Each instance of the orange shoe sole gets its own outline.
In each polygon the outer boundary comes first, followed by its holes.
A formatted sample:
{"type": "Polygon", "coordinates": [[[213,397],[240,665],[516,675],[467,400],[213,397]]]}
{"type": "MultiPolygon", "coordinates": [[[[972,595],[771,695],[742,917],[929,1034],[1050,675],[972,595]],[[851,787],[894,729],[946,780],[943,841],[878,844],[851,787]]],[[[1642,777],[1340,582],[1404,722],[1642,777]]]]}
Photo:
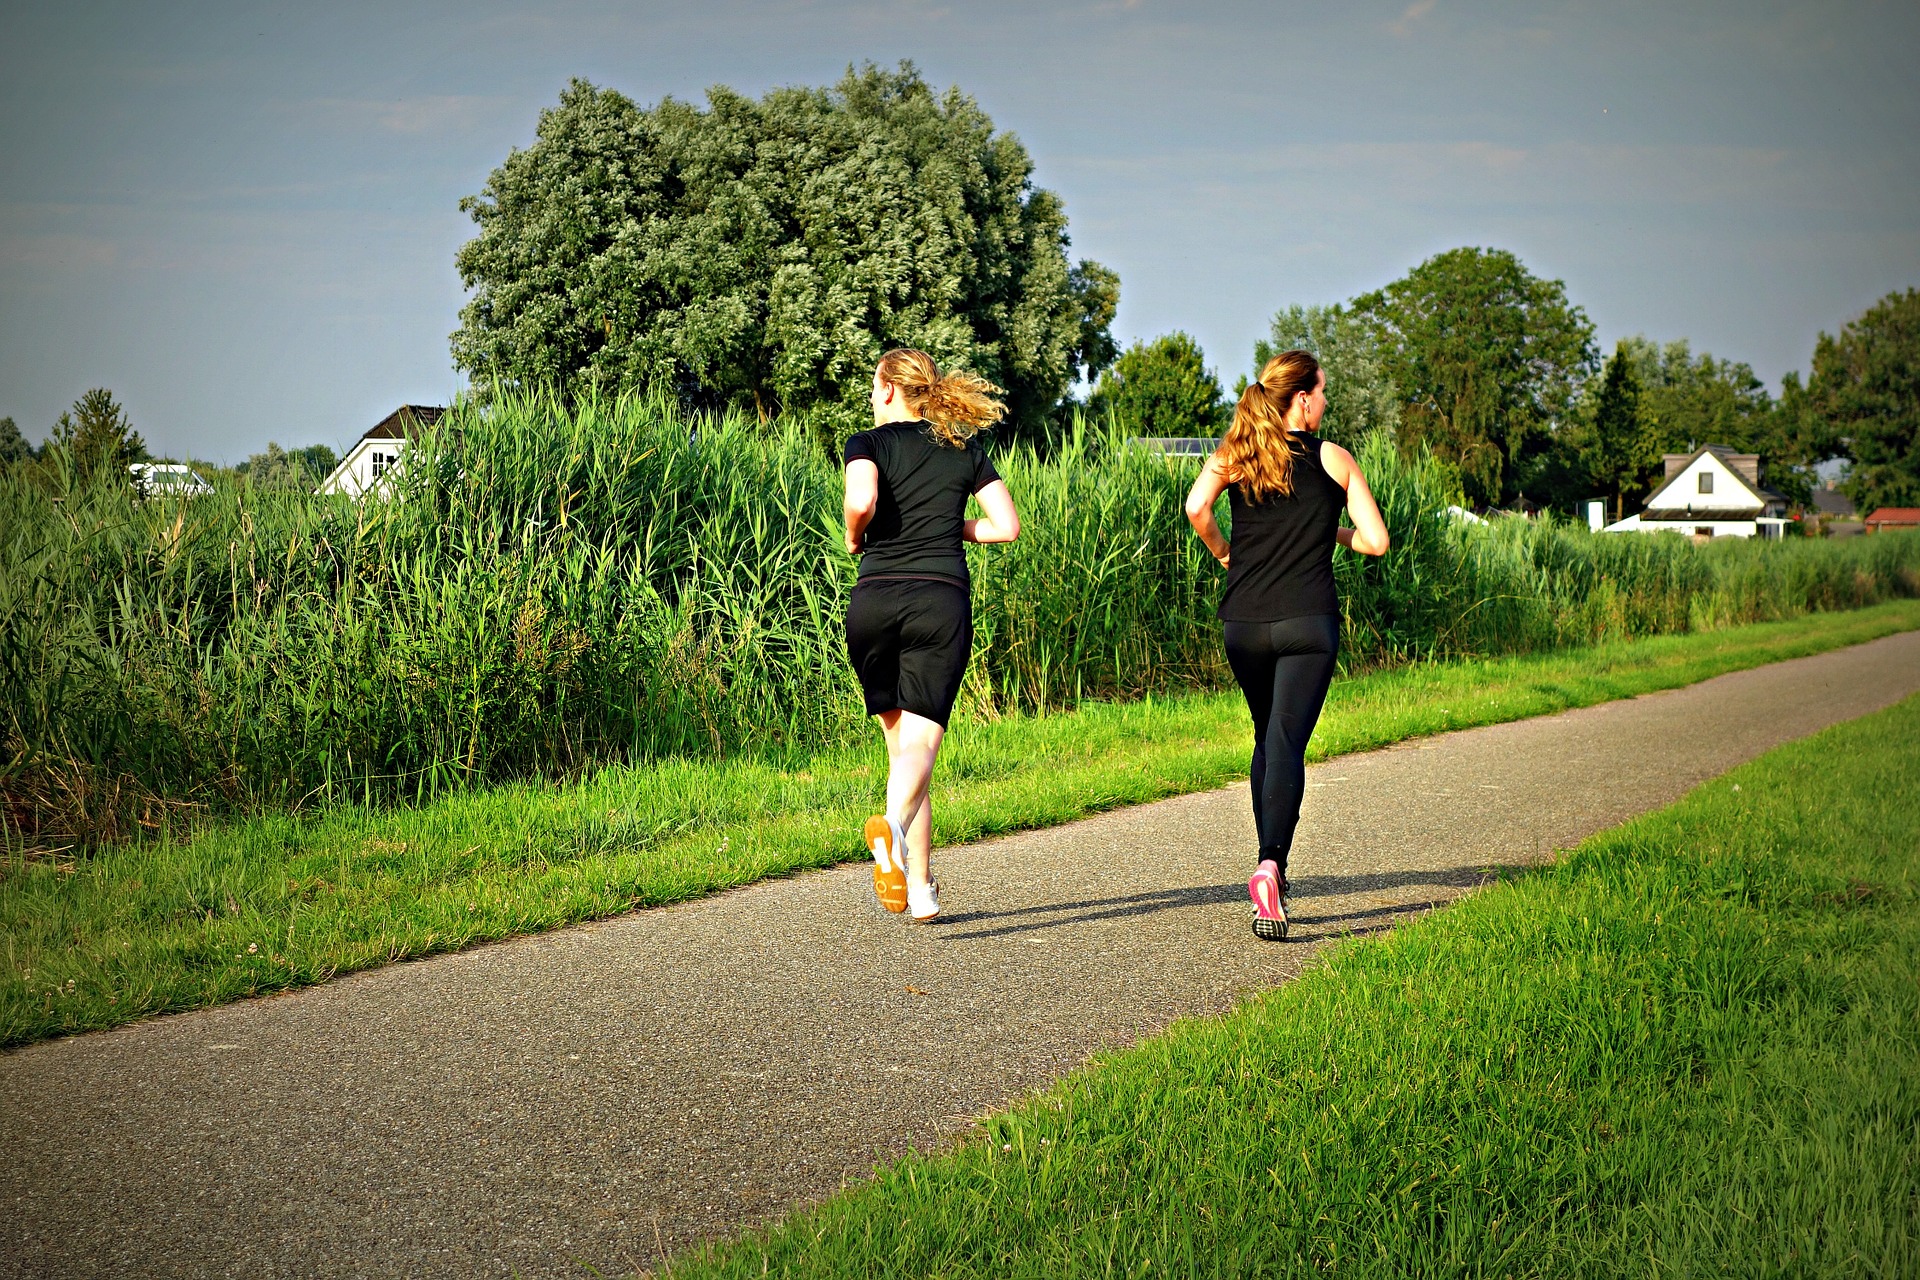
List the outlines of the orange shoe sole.
{"type": "Polygon", "coordinates": [[[899,913],[907,910],[907,885],[904,862],[905,848],[895,848],[890,823],[885,816],[874,816],[867,820],[863,829],[864,844],[874,856],[873,880],[876,897],[888,912],[899,913]]]}

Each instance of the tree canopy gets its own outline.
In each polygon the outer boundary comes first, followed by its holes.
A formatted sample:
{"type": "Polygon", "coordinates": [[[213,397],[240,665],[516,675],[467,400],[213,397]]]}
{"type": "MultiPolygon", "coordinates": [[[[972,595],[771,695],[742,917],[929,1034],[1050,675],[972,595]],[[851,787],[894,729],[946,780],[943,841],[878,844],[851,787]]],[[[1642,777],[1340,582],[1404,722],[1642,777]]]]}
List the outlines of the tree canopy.
{"type": "Polygon", "coordinates": [[[540,117],[535,143],[513,153],[462,206],[480,228],[455,259],[471,297],[452,342],[455,361],[481,388],[547,386],[570,394],[662,390],[695,407],[736,406],[762,414],[800,413],[840,432],[863,422],[872,367],[888,347],[911,345],[1005,387],[1013,431],[1040,431],[1078,378],[1095,376],[1115,355],[1109,327],[1118,303],[1118,276],[1094,261],[1069,262],[1066,212],[1057,195],[1033,185],[1030,155],[957,88],[937,96],[908,62],[896,69],[851,69],[834,88],[777,88],[756,102],[721,86],[708,91],[706,109],[668,98],[644,110],[621,94],[575,79],[540,117]]]}
{"type": "Polygon", "coordinates": [[[1216,435],[1223,429],[1227,408],[1217,375],[1206,366],[1202,350],[1191,335],[1178,331],[1143,343],[1135,342],[1101,375],[1089,399],[1089,410],[1097,415],[1110,414],[1136,434],[1153,437],[1191,437],[1216,435]]]}
{"type": "MultiPolygon", "coordinates": [[[[1658,344],[1640,335],[1623,340],[1620,351],[1631,361],[1641,389],[1639,408],[1650,446],[1647,470],[1636,487],[1644,491],[1655,477],[1653,471],[1662,453],[1686,453],[1712,443],[1760,455],[1761,483],[1802,504],[1811,499],[1812,465],[1832,453],[1831,443],[1818,432],[1808,433],[1804,419],[1787,401],[1776,402],[1747,363],[1717,358],[1706,352],[1694,355],[1686,339],[1658,344]]],[[[1787,391],[1798,385],[1791,375],[1787,391]]]]}
{"type": "Polygon", "coordinates": [[[38,453],[25,438],[11,416],[0,418],[0,467],[19,461],[32,461],[38,453]]]}
{"type": "Polygon", "coordinates": [[[1853,465],[1842,487],[1864,513],[1880,506],[1920,506],[1920,289],[1889,294],[1843,329],[1837,339],[1822,332],[1817,340],[1807,392],[1809,406],[1850,455],[1853,465]]]}
{"type": "Polygon", "coordinates": [[[87,390],[56,422],[51,438],[68,451],[78,472],[83,476],[103,472],[129,479],[130,466],[149,457],[143,438],[133,428],[125,411],[106,388],[87,390]]]}
{"type": "MultiPolygon", "coordinates": [[[[1281,309],[1272,319],[1268,337],[1256,341],[1253,354],[1254,374],[1273,356],[1296,348],[1312,352],[1320,362],[1326,378],[1327,407],[1319,433],[1324,438],[1354,448],[1368,435],[1377,430],[1394,431],[1400,419],[1400,393],[1387,372],[1382,347],[1373,328],[1346,306],[1294,305],[1281,309]]],[[[1247,379],[1241,379],[1239,389],[1243,390],[1247,379]]]]}
{"type": "Polygon", "coordinates": [[[1660,458],[1660,442],[1642,412],[1643,390],[1635,371],[1635,363],[1623,341],[1606,363],[1594,409],[1589,452],[1591,475],[1612,500],[1612,519],[1624,516],[1624,494],[1639,487],[1660,458]]]}
{"type": "Polygon", "coordinates": [[[1387,373],[1403,397],[1399,437],[1406,448],[1427,442],[1438,456],[1458,466],[1467,494],[1479,502],[1507,501],[1519,494],[1527,460],[1545,450],[1555,432],[1570,419],[1582,387],[1598,365],[1593,326],[1581,309],[1568,301],[1562,281],[1535,278],[1512,252],[1462,247],[1429,258],[1403,278],[1353,301],[1354,310],[1372,326],[1381,344],[1387,373]]]}
{"type": "Polygon", "coordinates": [[[254,488],[270,490],[312,489],[325,479],[337,465],[338,457],[330,445],[318,444],[295,450],[286,450],[276,442],[270,442],[264,452],[253,454],[233,468],[234,474],[244,476],[254,488]]]}
{"type": "Polygon", "coordinates": [[[1774,404],[1765,386],[1747,363],[1718,359],[1704,351],[1696,357],[1685,339],[1659,344],[1639,335],[1622,340],[1620,351],[1631,363],[1641,390],[1641,414],[1659,452],[1688,452],[1712,442],[1754,451],[1768,431],[1774,404]]]}

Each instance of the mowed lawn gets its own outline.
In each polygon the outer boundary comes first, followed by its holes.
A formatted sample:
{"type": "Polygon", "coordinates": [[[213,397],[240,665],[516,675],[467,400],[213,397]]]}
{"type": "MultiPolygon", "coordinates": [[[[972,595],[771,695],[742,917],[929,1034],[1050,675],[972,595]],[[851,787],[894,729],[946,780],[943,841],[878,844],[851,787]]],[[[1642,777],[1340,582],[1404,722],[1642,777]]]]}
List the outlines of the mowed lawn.
{"type": "Polygon", "coordinates": [[[677,1280],[723,1277],[1414,1276],[1920,1276],[1920,787],[1920,698],[1771,752],[1663,810],[1591,839],[1558,864],[1513,878],[1379,939],[1341,943],[1296,983],[1101,1059],[942,1154],[901,1160],[862,1185],[764,1232],[685,1256],[666,1271],[677,1280]]]}
{"type": "MultiPolygon", "coordinates": [[[[684,761],[607,769],[574,786],[507,786],[408,809],[352,808],[224,823],[180,839],[154,839],[77,859],[0,863],[0,1047],[323,981],[337,974],[693,897],[764,878],[864,857],[857,831],[883,798],[885,761],[876,733],[872,742],[803,759],[684,761]]],[[[942,845],[1068,821],[1096,811],[1216,786],[1244,776],[1251,728],[1239,695],[1225,692],[956,726],[936,775],[936,838],[942,845]]],[[[1900,601],[1854,612],[1497,661],[1414,665],[1336,682],[1311,753],[1317,759],[1455,728],[1506,721],[1687,684],[1715,675],[1920,627],[1920,601],[1900,601]]]]}

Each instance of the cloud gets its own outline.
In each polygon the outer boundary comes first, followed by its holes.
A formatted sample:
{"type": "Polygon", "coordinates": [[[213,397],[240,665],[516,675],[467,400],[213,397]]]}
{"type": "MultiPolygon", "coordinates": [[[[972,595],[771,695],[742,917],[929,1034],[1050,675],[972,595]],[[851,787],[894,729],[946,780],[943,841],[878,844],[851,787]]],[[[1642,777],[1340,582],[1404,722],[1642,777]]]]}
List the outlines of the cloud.
{"type": "Polygon", "coordinates": [[[1403,12],[1399,18],[1388,26],[1388,30],[1397,37],[1405,38],[1411,35],[1416,24],[1433,11],[1437,4],[1437,0],[1415,0],[1403,12]]]}
{"type": "Polygon", "coordinates": [[[459,133],[481,124],[490,113],[515,101],[507,97],[484,95],[431,95],[388,99],[360,98],[318,98],[285,105],[286,112],[329,119],[351,129],[411,136],[459,133]]]}
{"type": "Polygon", "coordinates": [[[114,266],[120,257],[120,249],[115,241],[102,237],[68,233],[27,233],[0,236],[0,262],[8,266],[33,267],[53,267],[71,270],[103,269],[114,266]]]}
{"type": "Polygon", "coordinates": [[[1479,138],[1441,142],[1298,143],[1248,150],[1140,154],[1124,157],[1055,157],[1052,164],[1099,185],[1118,183],[1141,191],[1162,190],[1185,199],[1198,192],[1225,203],[1307,200],[1324,207],[1394,203],[1411,208],[1473,207],[1554,208],[1579,212],[1621,207],[1744,210],[1757,206],[1843,212],[1870,209],[1891,196],[1892,164],[1879,173],[1829,154],[1800,149],[1703,145],[1620,145],[1565,143],[1520,147],[1479,138]]]}

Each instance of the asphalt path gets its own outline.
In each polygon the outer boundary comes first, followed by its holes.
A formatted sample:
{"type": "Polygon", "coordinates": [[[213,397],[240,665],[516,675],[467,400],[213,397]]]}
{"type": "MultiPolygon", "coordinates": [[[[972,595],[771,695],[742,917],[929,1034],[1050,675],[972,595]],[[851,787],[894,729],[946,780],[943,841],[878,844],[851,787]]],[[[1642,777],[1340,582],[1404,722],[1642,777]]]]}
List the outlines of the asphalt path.
{"type": "Polygon", "coordinates": [[[0,1276],[583,1276],[640,1270],[687,1243],[759,1222],[827,1194],[886,1159],[964,1135],[975,1116],[1042,1086],[1104,1046],[1125,1043],[1292,977],[1328,939],[1386,928],[1482,884],[1493,868],[1532,865],[1779,744],[1920,692],[1920,631],[1657,694],[1529,721],[1448,734],[1313,767],[1293,865],[1294,940],[1262,945],[1248,931],[1244,886],[1254,847],[1246,786],[1224,788],[936,854],[949,916],[930,927],[877,911],[864,864],[762,883],[707,899],[348,977],[314,988],[0,1054],[0,1276]]]}

